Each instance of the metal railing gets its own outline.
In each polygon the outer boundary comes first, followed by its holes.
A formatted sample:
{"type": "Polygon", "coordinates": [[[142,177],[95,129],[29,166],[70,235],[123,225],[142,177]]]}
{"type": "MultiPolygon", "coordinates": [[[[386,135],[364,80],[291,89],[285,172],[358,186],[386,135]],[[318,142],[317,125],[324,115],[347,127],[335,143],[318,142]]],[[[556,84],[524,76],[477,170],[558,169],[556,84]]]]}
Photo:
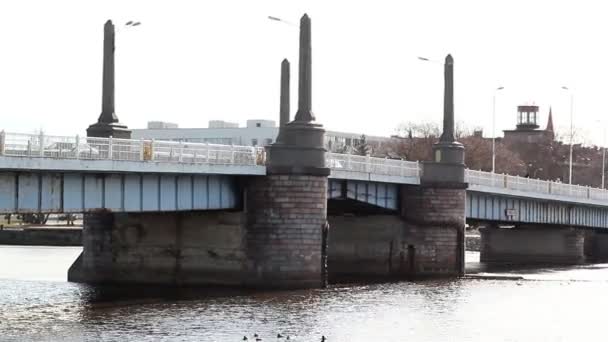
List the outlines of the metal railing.
{"type": "Polygon", "coordinates": [[[347,154],[331,153],[326,153],[326,166],[334,170],[341,170],[394,176],[409,177],[419,177],[420,168],[418,162],[373,157],[347,154]]]}
{"type": "MultiPolygon", "coordinates": [[[[29,134],[9,133],[2,131],[0,135],[0,156],[33,157],[69,159],[143,161],[207,164],[250,165],[265,165],[266,157],[264,148],[260,147],[167,141],[67,136],[53,136],[41,134],[29,134]]],[[[521,177],[474,170],[466,170],[466,180],[472,187],[485,186],[493,188],[515,190],[529,193],[552,194],[566,197],[599,200],[608,200],[608,190],[521,177]]],[[[420,166],[418,162],[347,154],[326,153],[326,166],[333,170],[340,170],[392,176],[411,177],[420,178],[420,166]]]]}
{"type": "Polygon", "coordinates": [[[128,139],[69,136],[53,136],[41,134],[28,134],[10,133],[2,131],[0,135],[0,155],[6,156],[29,157],[39,157],[69,159],[106,160],[171,162],[182,163],[217,164],[252,165],[263,165],[265,160],[264,149],[259,147],[200,143],[128,139]]]}
{"type": "Polygon", "coordinates": [[[489,172],[472,170],[466,170],[466,180],[470,185],[475,186],[475,185],[506,189],[532,193],[549,194],[575,198],[599,200],[608,200],[608,190],[578,185],[573,185],[524,177],[493,173],[489,172]]]}

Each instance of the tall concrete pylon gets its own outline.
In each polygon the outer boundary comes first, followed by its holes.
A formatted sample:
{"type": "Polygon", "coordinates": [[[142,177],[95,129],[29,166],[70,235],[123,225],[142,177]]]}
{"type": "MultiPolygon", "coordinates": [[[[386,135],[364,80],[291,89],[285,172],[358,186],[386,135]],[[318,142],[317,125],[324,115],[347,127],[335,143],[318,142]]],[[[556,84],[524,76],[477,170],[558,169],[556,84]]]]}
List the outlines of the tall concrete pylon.
{"type": "Polygon", "coordinates": [[[129,139],[131,136],[131,131],[127,129],[126,125],[120,124],[115,112],[115,60],[114,56],[115,48],[115,27],[111,20],[107,20],[104,26],[103,57],[102,95],[102,111],[97,122],[89,126],[87,130],[87,136],[92,137],[111,137],[129,139]]]}

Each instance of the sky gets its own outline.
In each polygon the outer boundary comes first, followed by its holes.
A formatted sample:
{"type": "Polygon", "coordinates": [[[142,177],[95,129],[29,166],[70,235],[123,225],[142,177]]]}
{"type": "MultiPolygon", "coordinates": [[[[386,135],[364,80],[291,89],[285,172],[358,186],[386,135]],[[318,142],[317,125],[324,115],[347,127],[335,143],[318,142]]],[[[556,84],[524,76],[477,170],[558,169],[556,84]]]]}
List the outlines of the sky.
{"type": "Polygon", "coordinates": [[[449,52],[455,59],[455,117],[471,128],[483,128],[485,136],[492,136],[492,102],[496,95],[496,133],[515,127],[517,104],[540,105],[540,125],[544,127],[551,106],[557,130],[567,132],[570,124],[570,102],[573,98],[573,125],[584,141],[603,145],[608,109],[604,100],[608,92],[606,33],[608,28],[602,1],[537,1],[451,0],[297,1],[293,0],[153,1],[114,0],[62,1],[0,1],[0,116],[0,130],[28,133],[42,130],[49,135],[81,135],[101,112],[101,92],[103,23],[111,18],[116,25],[116,114],[129,128],[144,128],[149,120],[173,121],[183,127],[206,127],[209,120],[219,119],[244,124],[247,119],[279,119],[280,62],[287,57],[291,63],[292,118],[297,108],[297,66],[298,28],[292,25],[267,19],[271,15],[296,24],[303,13],[308,13],[312,21],[313,112],[326,129],[374,135],[391,135],[404,122],[441,121],[443,106],[443,59],[449,52]],[[141,21],[140,27],[123,27],[128,20],[141,21]],[[438,62],[423,62],[416,57],[425,57],[438,62]]]}

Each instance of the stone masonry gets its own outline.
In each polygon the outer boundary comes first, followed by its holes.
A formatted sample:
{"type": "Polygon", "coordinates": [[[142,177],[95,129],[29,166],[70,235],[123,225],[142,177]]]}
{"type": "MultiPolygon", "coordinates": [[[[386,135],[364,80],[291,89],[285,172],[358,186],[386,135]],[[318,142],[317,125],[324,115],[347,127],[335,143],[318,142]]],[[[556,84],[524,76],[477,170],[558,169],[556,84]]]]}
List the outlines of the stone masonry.
{"type": "Polygon", "coordinates": [[[254,287],[297,288],[318,287],[322,286],[322,229],[326,222],[327,216],[327,178],[323,176],[299,175],[270,175],[251,179],[248,185],[246,198],[247,228],[246,238],[247,270],[246,285],[254,287]]]}
{"type": "Polygon", "coordinates": [[[488,228],[480,229],[481,238],[480,261],[484,262],[518,264],[577,264],[584,263],[586,259],[585,252],[585,231],[576,228],[550,227],[529,227],[525,228],[488,228]]]}
{"type": "Polygon", "coordinates": [[[404,185],[401,190],[402,206],[402,215],[406,222],[406,240],[415,250],[414,254],[415,275],[464,275],[464,255],[465,207],[466,185],[456,184],[450,188],[445,183],[443,187],[417,186],[404,185]]]}
{"type": "Polygon", "coordinates": [[[244,242],[244,216],[241,212],[218,211],[199,212],[149,213],[93,213],[85,214],[83,232],[83,252],[69,270],[68,277],[70,281],[93,283],[151,284],[172,285],[226,285],[239,286],[242,282],[242,271],[245,265],[244,242]]]}
{"type": "Polygon", "coordinates": [[[461,187],[455,188],[444,188],[417,186],[401,186],[401,212],[393,215],[382,213],[361,215],[356,212],[340,214],[334,212],[328,219],[330,224],[328,266],[330,279],[335,280],[394,278],[406,278],[461,275],[464,271],[464,228],[465,224],[464,205],[465,190],[461,187]]]}

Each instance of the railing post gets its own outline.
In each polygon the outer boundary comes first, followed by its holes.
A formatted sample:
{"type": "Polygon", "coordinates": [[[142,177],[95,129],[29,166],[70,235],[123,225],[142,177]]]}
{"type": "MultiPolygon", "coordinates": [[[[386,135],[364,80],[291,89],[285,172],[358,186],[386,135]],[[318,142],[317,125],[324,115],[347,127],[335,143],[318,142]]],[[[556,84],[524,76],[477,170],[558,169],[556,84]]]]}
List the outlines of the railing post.
{"type": "Polygon", "coordinates": [[[180,141],[179,152],[178,161],[181,163],[183,160],[183,154],[184,146],[183,142],[180,141]]]}
{"type": "Polygon", "coordinates": [[[548,194],[551,194],[552,192],[552,182],[548,182],[548,194]]]}
{"type": "Polygon", "coordinates": [[[29,141],[28,139],[27,146],[27,154],[30,158],[32,155],[32,146],[31,137],[29,141]]]}
{"type": "Polygon", "coordinates": [[[206,163],[210,164],[210,151],[209,144],[208,142],[204,143],[206,144],[206,163]]]}
{"type": "Polygon", "coordinates": [[[140,161],[144,161],[145,157],[145,152],[144,154],[145,148],[145,141],[142,137],[140,140],[140,152],[139,159],[140,161]]]}
{"type": "Polygon", "coordinates": [[[111,160],[113,159],[113,138],[111,135],[108,139],[108,159],[111,160]]]}
{"type": "Polygon", "coordinates": [[[155,139],[151,139],[150,144],[150,160],[155,160],[155,139]]]}
{"type": "Polygon", "coordinates": [[[349,154],[351,153],[347,154],[347,170],[352,170],[351,165],[351,154],[349,154]]]}
{"type": "Polygon", "coordinates": [[[235,151],[234,146],[232,143],[231,145],[230,154],[231,152],[230,159],[230,164],[232,164],[232,166],[235,162],[235,151]]]}
{"type": "Polygon", "coordinates": [[[368,173],[371,173],[371,158],[369,154],[367,154],[366,157],[366,167],[365,171],[368,173]]]}
{"type": "Polygon", "coordinates": [[[503,184],[505,189],[508,188],[507,179],[508,179],[506,174],[503,174],[503,181],[504,179],[503,184]]]}
{"type": "Polygon", "coordinates": [[[590,186],[587,186],[587,193],[586,191],[587,195],[587,199],[590,199],[590,188],[591,190],[590,186]]]}
{"type": "Polygon", "coordinates": [[[3,129],[0,133],[0,155],[4,155],[5,154],[5,150],[6,134],[4,130],[3,129]]]}
{"type": "Polygon", "coordinates": [[[42,130],[39,135],[40,149],[40,151],[39,152],[41,157],[44,157],[44,134],[42,130]]]}
{"type": "Polygon", "coordinates": [[[76,159],[80,159],[80,139],[79,135],[76,135],[75,140],[75,147],[76,159]]]}

